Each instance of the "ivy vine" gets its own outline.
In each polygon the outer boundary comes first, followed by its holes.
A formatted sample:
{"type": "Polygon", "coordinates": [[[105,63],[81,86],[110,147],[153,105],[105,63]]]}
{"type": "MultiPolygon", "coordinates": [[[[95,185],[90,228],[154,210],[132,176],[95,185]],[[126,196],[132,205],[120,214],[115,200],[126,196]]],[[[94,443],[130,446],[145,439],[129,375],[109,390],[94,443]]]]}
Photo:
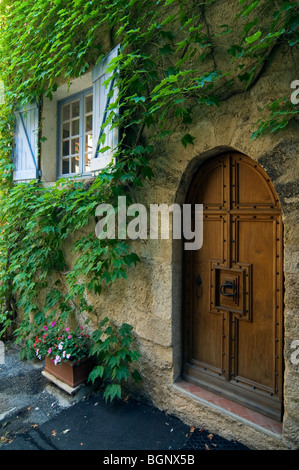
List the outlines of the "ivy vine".
{"type": "MultiPolygon", "coordinates": [[[[140,261],[125,240],[99,240],[88,228],[98,204],[104,202],[114,203],[121,193],[133,197],[135,188],[142,186],[144,180],[154,178],[151,161],[157,145],[179,125],[187,129],[181,141],[183,146],[192,145],[195,138],[187,130],[192,123],[194,107],[219,106],[235,83],[245,91],[257,82],[275,49],[284,44],[293,49],[299,40],[297,31],[299,16],[297,2],[277,0],[235,0],[227,4],[217,0],[147,0],[66,0],[2,0],[0,7],[0,79],[5,83],[6,99],[1,106],[0,129],[1,232],[0,243],[0,322],[2,335],[12,328],[18,339],[24,341],[28,351],[35,332],[48,318],[57,315],[67,319],[72,312],[91,313],[92,307],[86,300],[86,290],[100,295],[104,285],[109,285],[119,278],[126,278],[128,268],[140,261]],[[62,179],[49,189],[38,181],[14,185],[12,179],[12,153],[14,110],[16,105],[52,96],[61,82],[82,75],[104,56],[103,35],[109,40],[110,48],[121,43],[121,52],[110,67],[118,69],[117,84],[119,91],[117,102],[110,106],[109,120],[122,130],[115,163],[109,166],[96,177],[87,182],[76,179],[62,179]],[[207,21],[207,13],[212,7],[230,8],[234,15],[231,24],[222,24],[212,31],[207,21]],[[70,270],[65,261],[63,245],[72,234],[80,234],[73,246],[76,260],[70,270]],[[228,45],[223,52],[224,70],[217,69],[214,53],[220,38],[228,45]],[[22,309],[22,317],[18,317],[18,309],[22,309]]],[[[253,132],[253,138],[285,127],[298,114],[298,108],[283,98],[265,105],[264,113],[253,132]]]]}

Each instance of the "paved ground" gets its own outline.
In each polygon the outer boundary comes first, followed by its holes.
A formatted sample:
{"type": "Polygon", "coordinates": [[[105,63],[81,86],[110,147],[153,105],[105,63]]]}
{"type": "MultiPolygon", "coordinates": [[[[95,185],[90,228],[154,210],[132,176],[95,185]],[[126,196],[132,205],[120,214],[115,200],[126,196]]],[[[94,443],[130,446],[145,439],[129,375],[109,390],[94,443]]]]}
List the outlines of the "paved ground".
{"type": "Polygon", "coordinates": [[[116,451],[173,451],[190,452],[198,450],[246,450],[247,448],[240,444],[212,434],[206,429],[191,429],[177,418],[155,408],[151,404],[141,403],[132,399],[107,405],[102,398],[102,394],[89,388],[82,389],[73,397],[60,390],[41,375],[43,363],[20,361],[15,346],[6,347],[5,364],[0,365],[0,450],[93,450],[116,451]]]}

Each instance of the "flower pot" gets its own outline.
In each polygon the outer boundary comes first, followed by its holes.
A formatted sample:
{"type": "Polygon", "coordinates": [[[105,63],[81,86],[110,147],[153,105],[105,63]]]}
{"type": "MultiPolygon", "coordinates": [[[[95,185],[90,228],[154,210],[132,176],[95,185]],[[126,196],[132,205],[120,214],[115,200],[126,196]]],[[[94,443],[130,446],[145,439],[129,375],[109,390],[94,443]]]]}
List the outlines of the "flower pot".
{"type": "Polygon", "coordinates": [[[45,372],[57,378],[57,379],[71,387],[73,389],[77,387],[87,381],[88,376],[91,370],[91,362],[90,358],[86,358],[79,362],[73,362],[69,360],[63,361],[55,365],[53,361],[48,357],[46,357],[45,362],[45,372]]]}

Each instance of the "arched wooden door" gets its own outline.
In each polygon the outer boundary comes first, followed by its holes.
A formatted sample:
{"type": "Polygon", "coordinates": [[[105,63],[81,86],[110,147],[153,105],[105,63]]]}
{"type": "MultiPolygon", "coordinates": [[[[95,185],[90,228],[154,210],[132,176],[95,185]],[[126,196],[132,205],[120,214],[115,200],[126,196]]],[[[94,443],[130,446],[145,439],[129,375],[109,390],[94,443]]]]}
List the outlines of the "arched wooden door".
{"type": "Polygon", "coordinates": [[[225,154],[204,164],[197,173],[190,187],[186,203],[203,204],[203,247],[196,251],[186,251],[184,257],[184,319],[185,323],[184,362],[183,375],[185,379],[280,421],[282,410],[282,304],[283,293],[282,236],[282,216],[278,198],[268,177],[259,164],[241,154],[225,154]]]}

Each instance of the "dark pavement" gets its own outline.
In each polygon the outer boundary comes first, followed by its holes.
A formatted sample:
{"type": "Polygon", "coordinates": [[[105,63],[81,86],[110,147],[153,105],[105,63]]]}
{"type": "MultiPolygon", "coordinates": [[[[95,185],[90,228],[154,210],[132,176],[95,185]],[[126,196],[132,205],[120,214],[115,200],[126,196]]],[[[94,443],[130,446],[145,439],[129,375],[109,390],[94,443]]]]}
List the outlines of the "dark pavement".
{"type": "Polygon", "coordinates": [[[11,345],[6,345],[5,363],[0,365],[0,450],[13,451],[31,451],[35,450],[50,451],[56,450],[73,451],[85,450],[92,451],[103,451],[110,456],[109,452],[150,451],[178,451],[182,454],[204,450],[249,450],[240,443],[227,440],[219,436],[211,434],[208,430],[191,428],[175,417],[171,416],[147,403],[132,399],[106,404],[101,393],[88,386],[81,388],[75,396],[71,396],[47,380],[41,373],[44,364],[37,361],[20,361],[18,349],[11,345]]]}
{"type": "Polygon", "coordinates": [[[6,440],[2,439],[1,450],[138,450],[243,450],[247,449],[242,445],[211,434],[207,430],[192,429],[175,417],[170,416],[148,404],[130,399],[126,402],[120,402],[109,404],[105,403],[100,393],[91,393],[90,395],[68,408],[62,411],[53,418],[39,425],[31,424],[24,425],[24,417],[14,418],[3,427],[1,431],[6,440]]]}

